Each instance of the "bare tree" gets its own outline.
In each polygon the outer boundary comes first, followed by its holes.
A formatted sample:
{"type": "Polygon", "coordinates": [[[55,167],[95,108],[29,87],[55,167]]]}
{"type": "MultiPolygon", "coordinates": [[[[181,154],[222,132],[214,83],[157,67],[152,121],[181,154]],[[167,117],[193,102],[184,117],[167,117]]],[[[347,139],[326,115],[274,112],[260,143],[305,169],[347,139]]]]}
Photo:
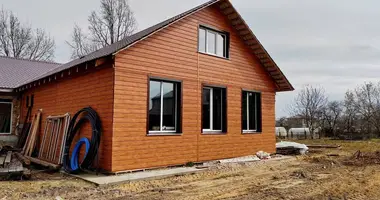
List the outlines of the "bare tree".
{"type": "Polygon", "coordinates": [[[21,23],[17,17],[13,13],[13,12],[2,9],[0,12],[0,55],[18,58],[24,58],[34,60],[50,61],[54,58],[55,44],[54,40],[47,33],[41,29],[31,30],[33,29],[29,26],[21,23]]]}
{"type": "Polygon", "coordinates": [[[369,134],[373,134],[374,131],[376,131],[376,134],[380,135],[380,83],[376,84],[371,82],[365,83],[355,89],[355,106],[359,115],[362,119],[361,124],[362,125],[361,129],[364,137],[364,133],[369,134]]]}
{"type": "Polygon", "coordinates": [[[99,12],[92,12],[88,19],[89,24],[88,28],[89,30],[89,37],[76,25],[73,32],[71,42],[67,42],[72,49],[72,58],[77,58],[85,55],[90,53],[95,50],[109,45],[114,43],[130,35],[135,31],[137,27],[137,23],[134,17],[134,14],[129,5],[128,0],[101,0],[101,7],[99,12]]]}
{"type": "Polygon", "coordinates": [[[341,118],[341,116],[343,112],[343,106],[342,102],[338,101],[331,101],[330,103],[329,101],[323,111],[324,119],[326,122],[327,126],[326,128],[328,132],[333,134],[333,135],[335,139],[337,131],[338,125],[338,123],[341,118]]]}
{"type": "Polygon", "coordinates": [[[294,103],[290,107],[290,111],[292,115],[302,117],[310,130],[312,139],[316,129],[320,126],[320,122],[322,117],[323,109],[327,102],[327,97],[323,88],[310,86],[305,86],[298,94],[295,99],[294,103]]]}
{"type": "Polygon", "coordinates": [[[343,102],[344,108],[344,114],[343,118],[344,128],[348,133],[352,133],[355,132],[356,126],[355,126],[358,120],[358,114],[355,100],[355,96],[353,92],[349,90],[348,90],[345,95],[344,104],[343,102]]]}

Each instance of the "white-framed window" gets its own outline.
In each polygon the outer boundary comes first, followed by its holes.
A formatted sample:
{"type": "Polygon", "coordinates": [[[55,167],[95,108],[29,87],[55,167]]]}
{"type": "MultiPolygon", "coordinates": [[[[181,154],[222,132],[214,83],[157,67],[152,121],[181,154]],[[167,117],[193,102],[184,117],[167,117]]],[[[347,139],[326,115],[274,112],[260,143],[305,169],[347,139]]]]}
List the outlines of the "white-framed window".
{"type": "Polygon", "coordinates": [[[206,86],[203,87],[202,108],[202,129],[203,133],[225,133],[226,131],[226,88],[210,87],[206,86]]]}
{"type": "Polygon", "coordinates": [[[261,94],[258,92],[243,91],[242,94],[242,127],[243,133],[257,132],[261,132],[261,94]]]}
{"type": "Polygon", "coordinates": [[[199,27],[199,31],[198,48],[199,52],[205,53],[221,57],[228,58],[229,56],[229,45],[228,34],[208,28],[204,27],[205,26],[201,26],[199,27]]]}
{"type": "Polygon", "coordinates": [[[181,131],[180,121],[181,111],[181,84],[180,82],[160,80],[156,79],[150,79],[149,84],[149,92],[148,125],[148,133],[151,134],[180,133],[181,131]]]}
{"type": "Polygon", "coordinates": [[[0,100],[0,134],[11,134],[12,130],[12,121],[13,105],[11,100],[0,100]]]}

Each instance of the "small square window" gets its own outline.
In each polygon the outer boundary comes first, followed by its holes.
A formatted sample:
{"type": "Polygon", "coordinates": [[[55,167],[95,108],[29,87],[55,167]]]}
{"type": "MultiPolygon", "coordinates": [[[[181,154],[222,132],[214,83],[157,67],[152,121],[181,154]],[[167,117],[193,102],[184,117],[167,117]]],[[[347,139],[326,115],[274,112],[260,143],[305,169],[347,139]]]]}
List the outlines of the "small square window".
{"type": "Polygon", "coordinates": [[[257,132],[261,132],[261,94],[256,92],[253,92],[243,91],[242,96],[242,127],[243,133],[257,132]]]}
{"type": "Polygon", "coordinates": [[[202,128],[204,133],[210,132],[219,133],[223,133],[227,132],[226,123],[226,88],[208,87],[204,87],[203,90],[202,115],[202,128]]]}
{"type": "Polygon", "coordinates": [[[216,31],[202,26],[199,28],[199,32],[198,47],[199,52],[205,53],[218,56],[221,57],[228,58],[229,46],[229,42],[228,35],[229,34],[218,31],[216,31]]]}
{"type": "Polygon", "coordinates": [[[181,131],[180,121],[181,111],[181,84],[177,82],[164,81],[160,80],[155,80],[151,79],[149,85],[149,106],[148,110],[149,116],[149,133],[180,133],[181,131]]]}

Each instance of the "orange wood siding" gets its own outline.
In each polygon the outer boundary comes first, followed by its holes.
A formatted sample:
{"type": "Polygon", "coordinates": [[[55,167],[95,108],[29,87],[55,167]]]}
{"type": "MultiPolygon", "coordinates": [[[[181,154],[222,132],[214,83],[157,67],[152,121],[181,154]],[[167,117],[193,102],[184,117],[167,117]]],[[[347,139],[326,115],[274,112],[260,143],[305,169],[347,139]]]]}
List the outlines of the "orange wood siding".
{"type": "Polygon", "coordinates": [[[224,15],[220,13],[217,7],[211,6],[176,23],[160,31],[116,55],[115,60],[114,111],[112,149],[112,172],[179,164],[194,161],[202,161],[248,155],[253,154],[260,150],[275,152],[275,86],[272,80],[267,74],[259,62],[251,53],[229,24],[224,15]],[[148,80],[148,75],[183,81],[183,101],[182,136],[146,136],[148,80]],[[201,135],[201,92],[203,83],[227,86],[227,110],[228,132],[224,135],[201,135]],[[242,89],[262,91],[262,134],[249,134],[243,135],[241,129],[241,97],[242,89]],[[230,59],[225,59],[198,53],[198,28],[200,24],[211,26],[230,33],[230,59]]]}
{"type": "MultiPolygon", "coordinates": [[[[78,74],[73,74],[60,80],[47,83],[35,88],[28,90],[23,94],[22,105],[23,116],[25,116],[27,111],[25,107],[26,97],[28,95],[34,94],[34,101],[33,114],[37,112],[38,109],[43,109],[43,112],[40,131],[40,138],[42,138],[46,118],[50,115],[61,115],[66,113],[70,113],[71,117],[82,108],[90,106],[96,110],[101,118],[103,129],[103,133],[100,148],[100,167],[105,170],[111,171],[112,128],[113,112],[113,82],[114,78],[113,69],[109,63],[107,66],[99,67],[95,69],[88,69],[86,72],[78,74]]],[[[87,137],[91,138],[91,129],[89,123],[86,123],[74,141],[76,141],[81,137],[87,137]]]]}

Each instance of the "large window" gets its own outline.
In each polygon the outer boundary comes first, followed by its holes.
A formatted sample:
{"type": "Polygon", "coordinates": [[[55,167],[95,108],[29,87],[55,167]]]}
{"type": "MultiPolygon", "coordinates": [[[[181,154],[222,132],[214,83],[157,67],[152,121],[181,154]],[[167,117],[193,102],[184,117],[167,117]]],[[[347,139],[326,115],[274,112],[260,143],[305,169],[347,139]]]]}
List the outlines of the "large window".
{"type": "Polygon", "coordinates": [[[199,29],[199,52],[206,53],[214,55],[221,57],[228,58],[229,50],[228,46],[229,46],[228,34],[217,31],[201,26],[199,29]]]}
{"type": "Polygon", "coordinates": [[[261,94],[256,92],[243,91],[242,96],[242,129],[244,133],[255,132],[261,132],[261,94]]]}
{"type": "Polygon", "coordinates": [[[149,133],[180,133],[181,131],[180,127],[181,99],[181,84],[178,82],[174,82],[158,80],[151,79],[149,86],[149,126],[149,133]]]}
{"type": "Polygon", "coordinates": [[[12,119],[12,105],[11,101],[5,100],[0,100],[0,134],[9,134],[11,133],[12,119]]]}
{"type": "Polygon", "coordinates": [[[208,87],[203,88],[202,119],[202,127],[204,133],[210,132],[219,133],[226,132],[226,95],[226,88],[208,87]]]}

